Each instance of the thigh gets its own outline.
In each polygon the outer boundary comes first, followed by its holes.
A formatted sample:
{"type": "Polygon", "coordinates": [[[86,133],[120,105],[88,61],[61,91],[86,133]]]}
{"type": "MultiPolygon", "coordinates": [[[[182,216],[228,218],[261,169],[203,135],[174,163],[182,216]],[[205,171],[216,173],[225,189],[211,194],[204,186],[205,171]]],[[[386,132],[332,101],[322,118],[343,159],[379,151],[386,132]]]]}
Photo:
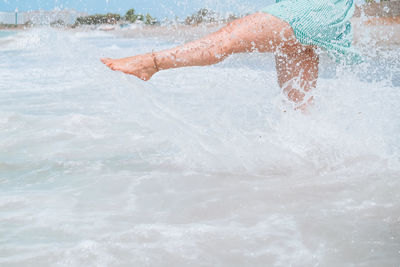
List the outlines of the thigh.
{"type": "Polygon", "coordinates": [[[234,21],[221,30],[226,31],[233,41],[234,40],[232,53],[256,50],[260,52],[275,52],[280,51],[284,53],[301,47],[302,45],[298,42],[290,25],[281,19],[269,14],[259,12],[234,21]]]}

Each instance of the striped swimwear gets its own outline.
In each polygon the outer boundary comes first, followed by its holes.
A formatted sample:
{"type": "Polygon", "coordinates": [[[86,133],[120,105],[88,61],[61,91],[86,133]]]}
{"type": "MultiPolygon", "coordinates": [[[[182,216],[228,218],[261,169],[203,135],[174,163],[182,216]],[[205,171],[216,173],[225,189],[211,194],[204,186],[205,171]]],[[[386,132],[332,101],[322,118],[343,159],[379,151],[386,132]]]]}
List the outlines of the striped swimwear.
{"type": "Polygon", "coordinates": [[[277,17],[289,23],[293,30],[298,41],[305,45],[314,45],[325,49],[333,57],[338,61],[344,60],[348,63],[357,63],[363,61],[360,55],[352,46],[353,35],[350,20],[354,12],[355,5],[353,0],[276,0],[277,3],[269,6],[261,11],[277,17]]]}

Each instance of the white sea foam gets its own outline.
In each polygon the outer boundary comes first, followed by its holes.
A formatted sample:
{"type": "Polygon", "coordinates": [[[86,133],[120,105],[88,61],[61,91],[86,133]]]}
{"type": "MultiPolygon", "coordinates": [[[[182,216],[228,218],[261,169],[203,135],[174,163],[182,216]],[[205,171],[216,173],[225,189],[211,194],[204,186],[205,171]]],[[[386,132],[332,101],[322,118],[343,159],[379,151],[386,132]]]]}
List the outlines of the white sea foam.
{"type": "Polygon", "coordinates": [[[101,56],[121,57],[173,46],[161,39],[120,39],[107,34],[80,34],[42,29],[21,33],[0,49],[0,266],[11,266],[226,266],[396,266],[400,262],[399,193],[400,118],[399,49],[381,51],[358,66],[341,68],[323,57],[315,104],[308,116],[291,111],[283,112],[282,100],[275,76],[272,55],[258,54],[233,56],[217,66],[185,68],[158,73],[148,82],[108,70],[98,61],[101,56]]]}

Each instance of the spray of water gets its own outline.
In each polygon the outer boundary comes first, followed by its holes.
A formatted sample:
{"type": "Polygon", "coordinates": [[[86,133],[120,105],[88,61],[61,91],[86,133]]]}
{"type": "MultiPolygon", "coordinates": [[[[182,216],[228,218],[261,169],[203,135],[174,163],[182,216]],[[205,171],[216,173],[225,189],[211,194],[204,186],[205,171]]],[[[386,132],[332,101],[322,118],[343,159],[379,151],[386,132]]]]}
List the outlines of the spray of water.
{"type": "Polygon", "coordinates": [[[172,38],[119,38],[104,32],[92,31],[82,32],[37,28],[0,39],[0,266],[80,266],[85,265],[108,266],[162,266],[166,263],[178,266],[196,265],[257,266],[395,266],[399,261],[399,195],[400,118],[399,47],[365,48],[366,61],[360,66],[336,66],[327,56],[322,56],[318,87],[314,94],[316,101],[307,116],[288,109],[277,85],[272,55],[265,54],[246,54],[233,56],[215,66],[189,68],[160,72],[147,83],[132,77],[110,71],[98,62],[101,56],[122,57],[170,47],[176,44],[172,38]]]}

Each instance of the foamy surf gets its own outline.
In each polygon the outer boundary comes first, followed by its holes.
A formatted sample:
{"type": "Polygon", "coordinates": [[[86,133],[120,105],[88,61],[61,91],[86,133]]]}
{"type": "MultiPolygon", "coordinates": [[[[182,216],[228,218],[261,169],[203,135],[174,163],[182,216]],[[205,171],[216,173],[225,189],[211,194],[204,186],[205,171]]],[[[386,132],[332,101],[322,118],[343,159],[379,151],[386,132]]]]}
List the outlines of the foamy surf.
{"type": "Polygon", "coordinates": [[[400,119],[398,109],[400,98],[398,79],[400,49],[385,50],[369,57],[363,65],[351,67],[334,66],[329,58],[323,57],[318,88],[314,93],[316,101],[307,116],[285,109],[276,80],[272,56],[267,54],[237,55],[216,66],[188,68],[158,73],[147,83],[123,74],[109,71],[98,61],[101,56],[120,57],[169,47],[176,44],[161,38],[120,38],[101,33],[74,33],[44,29],[36,29],[13,36],[13,42],[0,46],[0,266],[163,266],[167,263],[176,266],[396,266],[400,263],[399,223],[400,201],[399,185],[400,119]]]}

